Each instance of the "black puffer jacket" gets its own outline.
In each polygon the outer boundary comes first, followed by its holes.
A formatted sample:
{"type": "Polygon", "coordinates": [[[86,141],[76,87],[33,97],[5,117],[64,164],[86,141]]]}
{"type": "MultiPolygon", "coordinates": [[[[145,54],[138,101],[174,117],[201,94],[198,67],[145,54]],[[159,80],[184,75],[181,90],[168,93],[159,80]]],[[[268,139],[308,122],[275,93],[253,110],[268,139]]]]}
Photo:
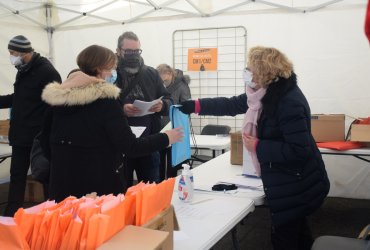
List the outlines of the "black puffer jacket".
{"type": "Polygon", "coordinates": [[[52,65],[49,60],[37,53],[34,53],[32,59],[28,64],[18,67],[18,71],[16,76],[16,80],[14,84],[14,93],[10,95],[0,97],[0,108],[12,108],[10,120],[9,139],[10,144],[16,146],[31,146],[34,137],[41,129],[44,116],[47,105],[41,99],[41,95],[42,91],[47,84],[54,81],[61,82],[61,78],[59,74],[52,65]]]}
{"type": "Polygon", "coordinates": [[[50,150],[43,142],[43,148],[51,160],[50,191],[50,198],[60,201],[70,195],[79,197],[88,193],[96,192],[100,195],[114,193],[122,193],[125,187],[116,171],[122,163],[122,154],[129,156],[142,156],[167,147],[169,143],[168,137],[163,133],[136,139],[129,126],[126,118],[123,113],[122,106],[118,100],[119,90],[116,86],[104,82],[100,82],[81,87],[66,88],[58,84],[49,84],[43,92],[42,98],[51,106],[52,113],[44,127],[44,143],[50,136],[50,150]]]}
{"type": "MultiPolygon", "coordinates": [[[[297,85],[294,73],[289,79],[282,78],[278,81],[270,84],[262,101],[264,109],[258,122],[258,136],[259,140],[256,151],[261,167],[261,177],[264,185],[266,197],[271,211],[272,219],[275,225],[283,224],[293,219],[311,214],[320,207],[329,190],[330,185],[321,155],[311,134],[310,109],[307,100],[297,85]]],[[[246,103],[247,99],[246,93],[236,97],[226,98],[200,99],[201,115],[233,115],[245,113],[248,107],[246,103]]]]}

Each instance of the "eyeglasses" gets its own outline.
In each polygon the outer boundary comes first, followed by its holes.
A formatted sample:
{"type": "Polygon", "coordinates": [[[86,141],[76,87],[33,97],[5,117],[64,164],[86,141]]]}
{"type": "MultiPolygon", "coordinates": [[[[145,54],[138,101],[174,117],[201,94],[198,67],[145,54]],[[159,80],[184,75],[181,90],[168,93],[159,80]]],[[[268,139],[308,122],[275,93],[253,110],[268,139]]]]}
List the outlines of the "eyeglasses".
{"type": "Polygon", "coordinates": [[[141,49],[134,49],[136,50],[128,49],[121,49],[123,48],[119,49],[126,55],[139,55],[143,52],[142,51],[141,49]]]}

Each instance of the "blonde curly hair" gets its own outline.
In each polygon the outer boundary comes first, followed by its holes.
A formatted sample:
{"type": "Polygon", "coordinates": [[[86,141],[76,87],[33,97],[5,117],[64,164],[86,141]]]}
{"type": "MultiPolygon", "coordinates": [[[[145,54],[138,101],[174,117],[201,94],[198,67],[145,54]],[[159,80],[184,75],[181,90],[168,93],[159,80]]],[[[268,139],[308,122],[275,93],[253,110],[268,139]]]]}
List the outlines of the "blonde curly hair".
{"type": "Polygon", "coordinates": [[[253,67],[253,76],[257,79],[259,83],[262,87],[266,87],[278,77],[289,78],[293,71],[293,65],[287,57],[281,52],[275,48],[269,47],[256,46],[250,49],[248,55],[248,67],[253,67]]]}

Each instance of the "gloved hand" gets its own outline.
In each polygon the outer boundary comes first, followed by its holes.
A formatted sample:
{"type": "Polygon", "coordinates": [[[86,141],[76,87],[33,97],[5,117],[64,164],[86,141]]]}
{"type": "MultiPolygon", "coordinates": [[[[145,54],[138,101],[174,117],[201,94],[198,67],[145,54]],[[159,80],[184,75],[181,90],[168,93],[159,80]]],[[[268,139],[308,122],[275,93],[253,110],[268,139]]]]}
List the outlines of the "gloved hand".
{"type": "Polygon", "coordinates": [[[185,114],[190,114],[195,112],[195,101],[191,100],[187,100],[189,101],[184,101],[179,104],[183,106],[181,106],[180,105],[179,110],[185,114]]]}

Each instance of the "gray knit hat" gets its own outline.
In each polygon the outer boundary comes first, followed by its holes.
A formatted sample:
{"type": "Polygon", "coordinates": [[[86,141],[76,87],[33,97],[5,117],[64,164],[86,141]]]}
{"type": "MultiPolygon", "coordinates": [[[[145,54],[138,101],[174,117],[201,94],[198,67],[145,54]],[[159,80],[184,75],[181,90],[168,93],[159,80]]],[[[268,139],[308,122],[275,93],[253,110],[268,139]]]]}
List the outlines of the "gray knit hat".
{"type": "Polygon", "coordinates": [[[10,40],[8,45],[8,49],[16,51],[25,53],[32,52],[33,50],[31,43],[27,38],[22,35],[17,35],[19,36],[16,36],[10,40]]]}

